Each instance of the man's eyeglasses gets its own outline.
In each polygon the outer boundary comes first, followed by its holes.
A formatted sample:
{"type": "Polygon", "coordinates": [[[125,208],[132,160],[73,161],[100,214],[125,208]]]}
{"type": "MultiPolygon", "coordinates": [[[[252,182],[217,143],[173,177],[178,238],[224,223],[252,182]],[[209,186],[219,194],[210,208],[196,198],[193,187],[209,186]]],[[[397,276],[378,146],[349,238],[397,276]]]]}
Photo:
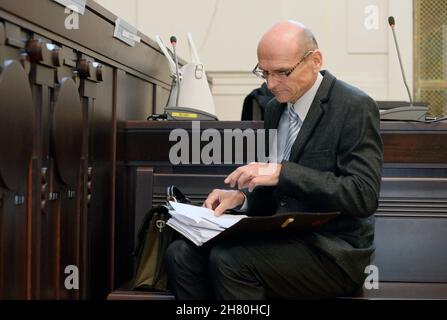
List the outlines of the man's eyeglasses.
{"type": "Polygon", "coordinates": [[[264,70],[258,68],[258,63],[253,70],[252,69],[253,74],[262,79],[268,79],[269,76],[276,79],[283,79],[287,78],[291,74],[292,74],[295,69],[311,54],[316,51],[312,50],[308,50],[304,55],[293,67],[288,70],[280,71],[271,71],[271,72],[264,70]]]}

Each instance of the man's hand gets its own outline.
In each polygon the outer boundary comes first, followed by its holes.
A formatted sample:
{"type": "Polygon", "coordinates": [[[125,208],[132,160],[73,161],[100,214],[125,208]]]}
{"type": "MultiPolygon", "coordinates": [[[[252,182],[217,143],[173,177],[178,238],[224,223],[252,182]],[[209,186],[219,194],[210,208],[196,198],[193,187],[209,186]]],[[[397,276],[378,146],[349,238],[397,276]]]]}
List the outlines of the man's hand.
{"type": "Polygon", "coordinates": [[[282,165],[277,163],[260,163],[254,162],[244,166],[240,167],[233,172],[226,178],[224,182],[228,184],[233,188],[237,185],[238,189],[247,187],[250,192],[257,186],[273,186],[277,185],[279,180],[279,176],[281,169],[282,165]]]}
{"type": "Polygon", "coordinates": [[[205,207],[214,210],[215,216],[219,216],[223,214],[227,210],[232,209],[243,204],[245,200],[245,196],[241,191],[237,190],[228,190],[214,189],[208,196],[203,205],[205,207]]]}

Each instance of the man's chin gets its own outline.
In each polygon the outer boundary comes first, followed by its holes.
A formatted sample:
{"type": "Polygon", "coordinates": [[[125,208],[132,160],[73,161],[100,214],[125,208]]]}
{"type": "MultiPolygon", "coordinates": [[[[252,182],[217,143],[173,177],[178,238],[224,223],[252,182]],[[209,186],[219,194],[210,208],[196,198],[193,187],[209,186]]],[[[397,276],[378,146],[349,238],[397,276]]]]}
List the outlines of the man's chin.
{"type": "Polygon", "coordinates": [[[288,99],[286,98],[280,98],[276,97],[276,100],[280,103],[287,103],[288,101],[288,99]]]}
{"type": "Polygon", "coordinates": [[[274,92],[274,95],[276,99],[279,103],[286,103],[290,101],[290,96],[284,92],[280,93],[276,93],[276,95],[274,92]]]}

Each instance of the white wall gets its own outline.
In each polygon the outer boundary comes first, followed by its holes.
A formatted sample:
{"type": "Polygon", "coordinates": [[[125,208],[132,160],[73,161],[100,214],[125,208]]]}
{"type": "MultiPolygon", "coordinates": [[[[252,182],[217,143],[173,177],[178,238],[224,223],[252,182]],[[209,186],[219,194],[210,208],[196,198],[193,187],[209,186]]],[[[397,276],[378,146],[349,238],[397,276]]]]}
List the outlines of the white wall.
{"type": "Polygon", "coordinates": [[[262,34],[274,23],[281,20],[290,19],[301,21],[314,31],[325,58],[324,66],[339,78],[359,87],[378,100],[408,100],[402,80],[391,33],[387,24],[387,15],[393,15],[396,19],[396,31],[408,82],[412,88],[412,45],[413,17],[412,0],[224,0],[97,0],[97,2],[135,26],[143,33],[152,38],[158,33],[167,43],[171,34],[178,38],[178,54],[187,60],[190,60],[186,38],[186,32],[192,32],[195,43],[208,74],[213,80],[212,90],[215,101],[217,115],[222,120],[236,120],[240,118],[243,98],[262,83],[252,75],[251,71],[257,61],[256,52],[257,43],[262,34]],[[378,8],[379,25],[377,30],[366,31],[363,24],[368,15],[363,9],[371,4],[378,8]]]}

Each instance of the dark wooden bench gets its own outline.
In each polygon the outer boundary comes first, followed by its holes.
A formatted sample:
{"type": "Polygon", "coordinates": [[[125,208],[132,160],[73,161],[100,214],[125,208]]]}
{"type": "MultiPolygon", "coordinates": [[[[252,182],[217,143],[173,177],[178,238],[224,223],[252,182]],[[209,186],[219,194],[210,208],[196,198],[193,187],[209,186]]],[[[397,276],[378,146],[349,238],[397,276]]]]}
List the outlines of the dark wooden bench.
{"type": "MultiPolygon", "coordinates": [[[[379,207],[376,213],[376,229],[375,236],[376,250],[371,263],[379,269],[379,289],[364,290],[359,296],[343,298],[366,299],[447,299],[447,184],[447,122],[428,124],[397,122],[381,122],[381,133],[385,147],[383,175],[379,207]]],[[[118,185],[123,187],[117,193],[122,198],[118,197],[117,218],[118,233],[121,240],[117,245],[116,257],[117,283],[122,284],[129,280],[132,268],[129,264],[135,238],[135,232],[140,224],[143,216],[151,206],[163,203],[166,185],[178,185],[196,203],[202,202],[211,186],[224,189],[223,178],[236,167],[230,165],[208,166],[204,165],[174,166],[168,161],[168,129],[182,125],[178,123],[168,123],[126,122],[119,131],[118,158],[122,160],[122,167],[118,166],[118,185]],[[149,153],[140,145],[150,145],[155,152],[149,153]]],[[[262,123],[252,122],[218,122],[214,123],[203,123],[203,128],[245,128],[248,124],[250,128],[257,129],[262,128],[262,123]]],[[[138,297],[158,298],[151,293],[138,293],[138,297]]]]}
{"type": "MultiPolygon", "coordinates": [[[[353,299],[447,299],[447,179],[439,178],[407,178],[383,177],[382,182],[380,203],[376,216],[376,226],[375,237],[376,251],[373,256],[371,264],[377,267],[379,272],[379,289],[365,289],[356,297],[342,297],[353,299]]],[[[165,184],[174,181],[185,190],[198,202],[202,201],[205,196],[205,190],[189,189],[187,185],[182,186],[182,180],[174,175],[153,175],[154,200],[163,199],[156,192],[163,193],[165,184]]],[[[131,291],[127,285],[109,294],[109,299],[173,299],[173,295],[150,292],[131,291]]],[[[210,185],[209,177],[204,177],[205,183],[201,183],[200,178],[195,177],[196,181],[195,185],[210,185]]]]}
{"type": "Polygon", "coordinates": [[[380,300],[407,299],[419,299],[417,300],[426,299],[447,299],[447,283],[429,283],[407,282],[379,282],[379,290],[363,290],[358,296],[352,297],[340,297],[344,299],[357,299],[380,300]]]}
{"type": "Polygon", "coordinates": [[[364,289],[361,297],[371,299],[447,299],[447,178],[420,178],[416,177],[408,178],[384,177],[382,183],[380,204],[376,216],[376,226],[375,237],[376,249],[371,264],[378,267],[380,284],[378,290],[372,289],[368,290],[364,289]]]}
{"type": "MultiPolygon", "coordinates": [[[[364,290],[355,296],[345,297],[339,297],[339,299],[385,300],[402,299],[447,299],[447,283],[425,283],[391,282],[380,282],[378,290],[364,290]]],[[[124,287],[114,291],[108,295],[107,300],[175,300],[173,294],[169,293],[164,293],[145,291],[133,291],[128,288],[124,287]]]]}

